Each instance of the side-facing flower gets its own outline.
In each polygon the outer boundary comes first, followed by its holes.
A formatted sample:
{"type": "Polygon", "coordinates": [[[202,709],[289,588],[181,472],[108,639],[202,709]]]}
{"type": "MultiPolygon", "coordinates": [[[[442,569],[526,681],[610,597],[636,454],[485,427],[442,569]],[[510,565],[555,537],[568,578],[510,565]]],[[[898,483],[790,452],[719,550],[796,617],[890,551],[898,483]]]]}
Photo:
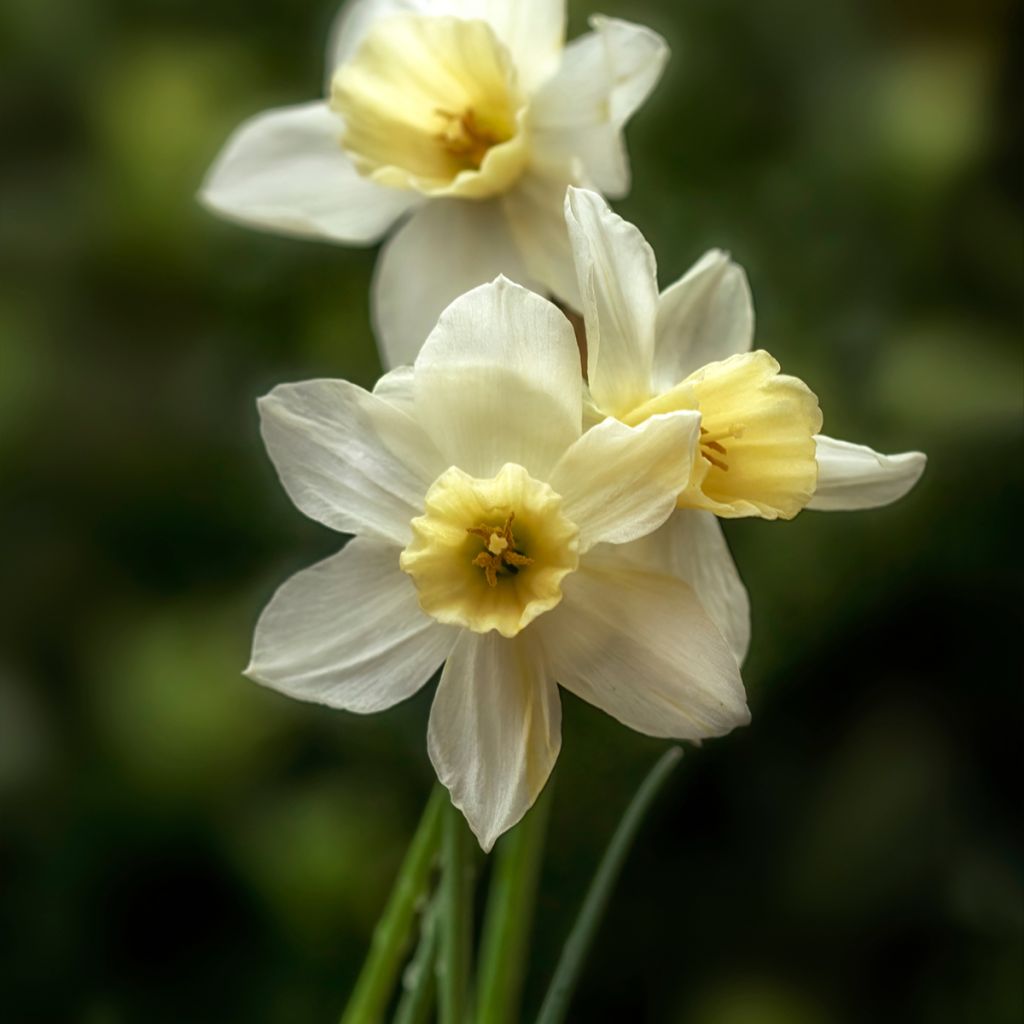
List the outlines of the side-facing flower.
{"type": "Polygon", "coordinates": [[[360,713],[380,711],[414,694],[445,661],[429,718],[428,747],[432,763],[485,849],[525,813],[544,785],[560,748],[560,705],[556,682],[642,733],[695,740],[725,733],[749,718],[730,635],[729,608],[707,612],[687,579],[700,586],[699,571],[616,560],[613,552],[657,530],[669,517],[691,473],[700,417],[692,411],[653,415],[634,428],[611,418],[584,433],[580,364],[572,328],[556,306],[503,278],[461,297],[446,310],[413,365],[386,375],[372,394],[344,381],[322,380],[278,387],[260,402],[264,440],[286,490],[302,512],[338,531],[357,534],[339,553],[293,577],[279,589],[257,624],[249,676],[288,695],[360,713]]]}
{"type": "Polygon", "coordinates": [[[918,451],[889,456],[820,434],[822,416],[815,394],[799,379],[781,374],[779,364],[765,351],[752,351],[753,313],[744,271],[720,251],[710,251],[678,281],[659,295],[654,253],[638,229],[613,213],[596,193],[570,187],[565,201],[586,328],[588,381],[593,404],[592,418],[611,417],[635,427],[651,416],[684,409],[697,411],[701,418],[699,451],[690,480],[678,497],[679,508],[706,510],[720,517],[792,518],[805,507],[832,510],[878,507],[901,498],[914,486],[924,469],[926,457],[918,451]]]}
{"type": "Polygon", "coordinates": [[[211,170],[200,194],[206,205],[225,216],[263,228],[354,244],[374,244],[404,217],[408,218],[381,253],[374,284],[373,309],[385,361],[392,365],[410,362],[443,308],[458,295],[500,274],[578,305],[561,205],[567,183],[585,184],[615,198],[627,193],[630,179],[622,129],[656,84],[668,55],[667,46],[655,32],[623,21],[595,16],[591,32],[565,46],[565,0],[350,0],[339,14],[328,50],[328,100],[265,112],[243,124],[230,139],[211,170]]]}

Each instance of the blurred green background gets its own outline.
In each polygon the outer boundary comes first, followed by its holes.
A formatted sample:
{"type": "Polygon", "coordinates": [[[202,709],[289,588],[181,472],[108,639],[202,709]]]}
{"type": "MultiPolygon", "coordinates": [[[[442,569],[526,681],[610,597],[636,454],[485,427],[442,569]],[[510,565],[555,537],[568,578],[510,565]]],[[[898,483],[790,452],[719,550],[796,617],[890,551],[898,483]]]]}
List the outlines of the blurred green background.
{"type": "MultiPolygon", "coordinates": [[[[318,94],[329,0],[6,0],[0,11],[0,266],[0,517],[4,572],[0,683],[0,1019],[15,1022],[329,1022],[340,1010],[432,779],[423,741],[431,688],[394,711],[364,720],[286,700],[242,678],[254,618],[278,582],[339,544],[288,504],[258,438],[254,399],[280,381],[343,375],[371,385],[378,368],[366,307],[374,253],[278,238],[217,222],[192,200],[203,172],[230,130],[246,115],[318,94]]],[[[1020,820],[1021,280],[1020,10],[998,0],[611,1],[572,4],[572,35],[598,10],[649,24],[669,38],[674,56],[659,90],[630,127],[634,193],[618,206],[652,240],[667,284],[712,244],[728,248],[750,273],[760,342],[820,393],[828,432],[890,451],[921,447],[932,460],[920,487],[898,507],[861,514],[804,514],[792,523],[731,522],[726,529],[754,601],[754,644],[745,673],[755,720],[749,728],[688,754],[643,831],[593,955],[571,1020],[692,1024],[817,1024],[870,1021],[1019,1022],[1024,1016],[1024,875],[1020,820]]],[[[598,853],[637,782],[661,749],[566,695],[564,743],[526,1000],[534,1005],[598,853]]]]}

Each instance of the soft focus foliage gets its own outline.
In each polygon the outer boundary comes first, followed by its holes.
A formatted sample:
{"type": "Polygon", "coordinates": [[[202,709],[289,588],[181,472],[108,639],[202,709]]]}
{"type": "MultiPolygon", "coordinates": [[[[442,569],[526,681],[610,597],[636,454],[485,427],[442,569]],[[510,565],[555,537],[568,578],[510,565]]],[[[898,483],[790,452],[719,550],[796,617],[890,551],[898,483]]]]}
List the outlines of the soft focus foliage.
{"type": "MultiPolygon", "coordinates": [[[[293,513],[259,444],[254,398],[280,381],[342,375],[369,386],[379,369],[366,313],[373,253],[261,235],[217,221],[194,205],[193,192],[226,133],[245,116],[317,91],[330,3],[276,0],[7,0],[0,11],[3,208],[0,217],[0,459],[5,585],[0,675],[0,1016],[14,1021],[328,1021],[340,1008],[432,778],[423,739],[430,689],[390,713],[362,719],[288,701],[241,678],[253,622],[276,582],[334,549],[334,536],[293,513]]],[[[632,856],[575,1008],[580,1020],[744,1024],[1021,1019],[1024,889],[1019,822],[1020,661],[1015,579],[1020,547],[1020,139],[1009,134],[1020,85],[1011,72],[1011,16],[1006,2],[615,1],[572,4],[572,35],[595,10],[652,25],[674,48],[664,81],[629,130],[635,188],[617,208],[648,235],[667,284],[712,245],[730,250],[750,274],[761,344],[818,390],[830,435],[855,437],[882,451],[927,450],[930,469],[902,504],[866,514],[804,514],[788,525],[740,521],[725,526],[754,603],[749,729],[688,754],[632,856]]],[[[569,697],[527,1000],[532,1005],[588,875],[629,794],[661,748],[569,697]]]]}

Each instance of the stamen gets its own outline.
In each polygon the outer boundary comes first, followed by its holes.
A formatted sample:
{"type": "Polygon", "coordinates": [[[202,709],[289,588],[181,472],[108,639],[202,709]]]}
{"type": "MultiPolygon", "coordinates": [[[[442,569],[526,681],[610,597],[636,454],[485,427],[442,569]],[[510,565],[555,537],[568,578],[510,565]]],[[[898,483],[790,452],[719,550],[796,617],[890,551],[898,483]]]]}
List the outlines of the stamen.
{"type": "Polygon", "coordinates": [[[730,425],[728,429],[718,431],[712,434],[702,426],[700,430],[700,446],[703,457],[714,466],[724,472],[728,472],[728,466],[724,458],[728,453],[726,447],[720,441],[726,439],[739,439],[744,433],[744,425],[730,425]],[[719,453],[723,458],[716,458],[711,452],[719,453]]]}
{"type": "Polygon", "coordinates": [[[489,149],[502,141],[478,124],[474,110],[470,108],[459,114],[437,108],[434,112],[446,122],[445,127],[435,138],[452,154],[459,157],[465,157],[474,168],[479,169],[489,149]]]}
{"type": "Polygon", "coordinates": [[[519,569],[534,563],[532,559],[515,550],[515,542],[511,527],[516,513],[510,511],[501,529],[483,525],[467,529],[467,533],[481,538],[487,542],[487,550],[480,552],[473,560],[473,564],[483,569],[489,586],[496,587],[499,573],[513,575],[517,574],[519,569]]]}

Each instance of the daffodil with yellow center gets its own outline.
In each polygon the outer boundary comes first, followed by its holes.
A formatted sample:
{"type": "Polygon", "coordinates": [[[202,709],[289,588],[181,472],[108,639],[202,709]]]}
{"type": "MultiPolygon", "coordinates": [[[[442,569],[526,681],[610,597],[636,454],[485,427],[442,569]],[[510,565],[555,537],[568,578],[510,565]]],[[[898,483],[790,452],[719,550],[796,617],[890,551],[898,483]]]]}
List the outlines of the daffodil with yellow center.
{"type": "Polygon", "coordinates": [[[586,184],[612,197],[627,194],[631,182],[622,129],[657,83],[669,53],[663,40],[653,31],[618,19],[594,17],[591,32],[565,45],[565,0],[349,0],[339,14],[328,47],[327,100],[263,113],[241,125],[221,152],[201,191],[203,203],[226,217],[270,230],[321,237],[345,244],[372,244],[397,227],[381,255],[373,288],[373,310],[384,359],[391,366],[411,362],[441,312],[455,297],[500,274],[578,307],[576,283],[561,209],[567,184],[586,184]]]}
{"type": "Polygon", "coordinates": [[[822,417],[816,396],[801,379],[781,374],[778,362],[765,351],[751,351],[754,318],[744,272],[719,251],[709,252],[681,279],[659,295],[654,254],[638,230],[611,212],[599,195],[572,187],[567,194],[566,210],[586,325],[588,381],[594,422],[608,415],[634,427],[654,415],[689,409],[701,415],[698,450],[690,480],[677,499],[680,509],[705,510],[723,518],[752,517],[791,519],[805,507],[830,509],[875,507],[899,499],[916,483],[926,463],[924,455],[914,452],[890,456],[821,435],[822,417]]]}
{"type": "Polygon", "coordinates": [[[527,105],[509,52],[486,21],[413,14],[384,18],[372,25],[351,60],[339,67],[332,81],[330,105],[344,123],[341,142],[357,169],[373,182],[393,188],[408,189],[423,195],[483,199],[505,192],[520,179],[529,157],[526,128],[527,105]]]}
{"type": "Polygon", "coordinates": [[[646,540],[660,533],[691,473],[701,417],[691,410],[651,415],[635,427],[611,418],[585,431],[579,357],[571,325],[553,304],[502,278],[462,296],[445,311],[412,367],[391,372],[370,393],[340,380],[280,386],[260,402],[263,436],[285,489],[302,511],[331,528],[356,535],[339,553],[286,581],[265,609],[256,628],[249,676],[288,695],[360,713],[382,710],[417,692],[444,662],[431,710],[426,747],[438,774],[486,850],[529,809],[548,778],[561,744],[559,685],[649,735],[697,740],[724,733],[748,720],[736,648],[745,642],[747,609],[738,576],[724,571],[716,542],[687,544],[685,554],[646,540]]]}

